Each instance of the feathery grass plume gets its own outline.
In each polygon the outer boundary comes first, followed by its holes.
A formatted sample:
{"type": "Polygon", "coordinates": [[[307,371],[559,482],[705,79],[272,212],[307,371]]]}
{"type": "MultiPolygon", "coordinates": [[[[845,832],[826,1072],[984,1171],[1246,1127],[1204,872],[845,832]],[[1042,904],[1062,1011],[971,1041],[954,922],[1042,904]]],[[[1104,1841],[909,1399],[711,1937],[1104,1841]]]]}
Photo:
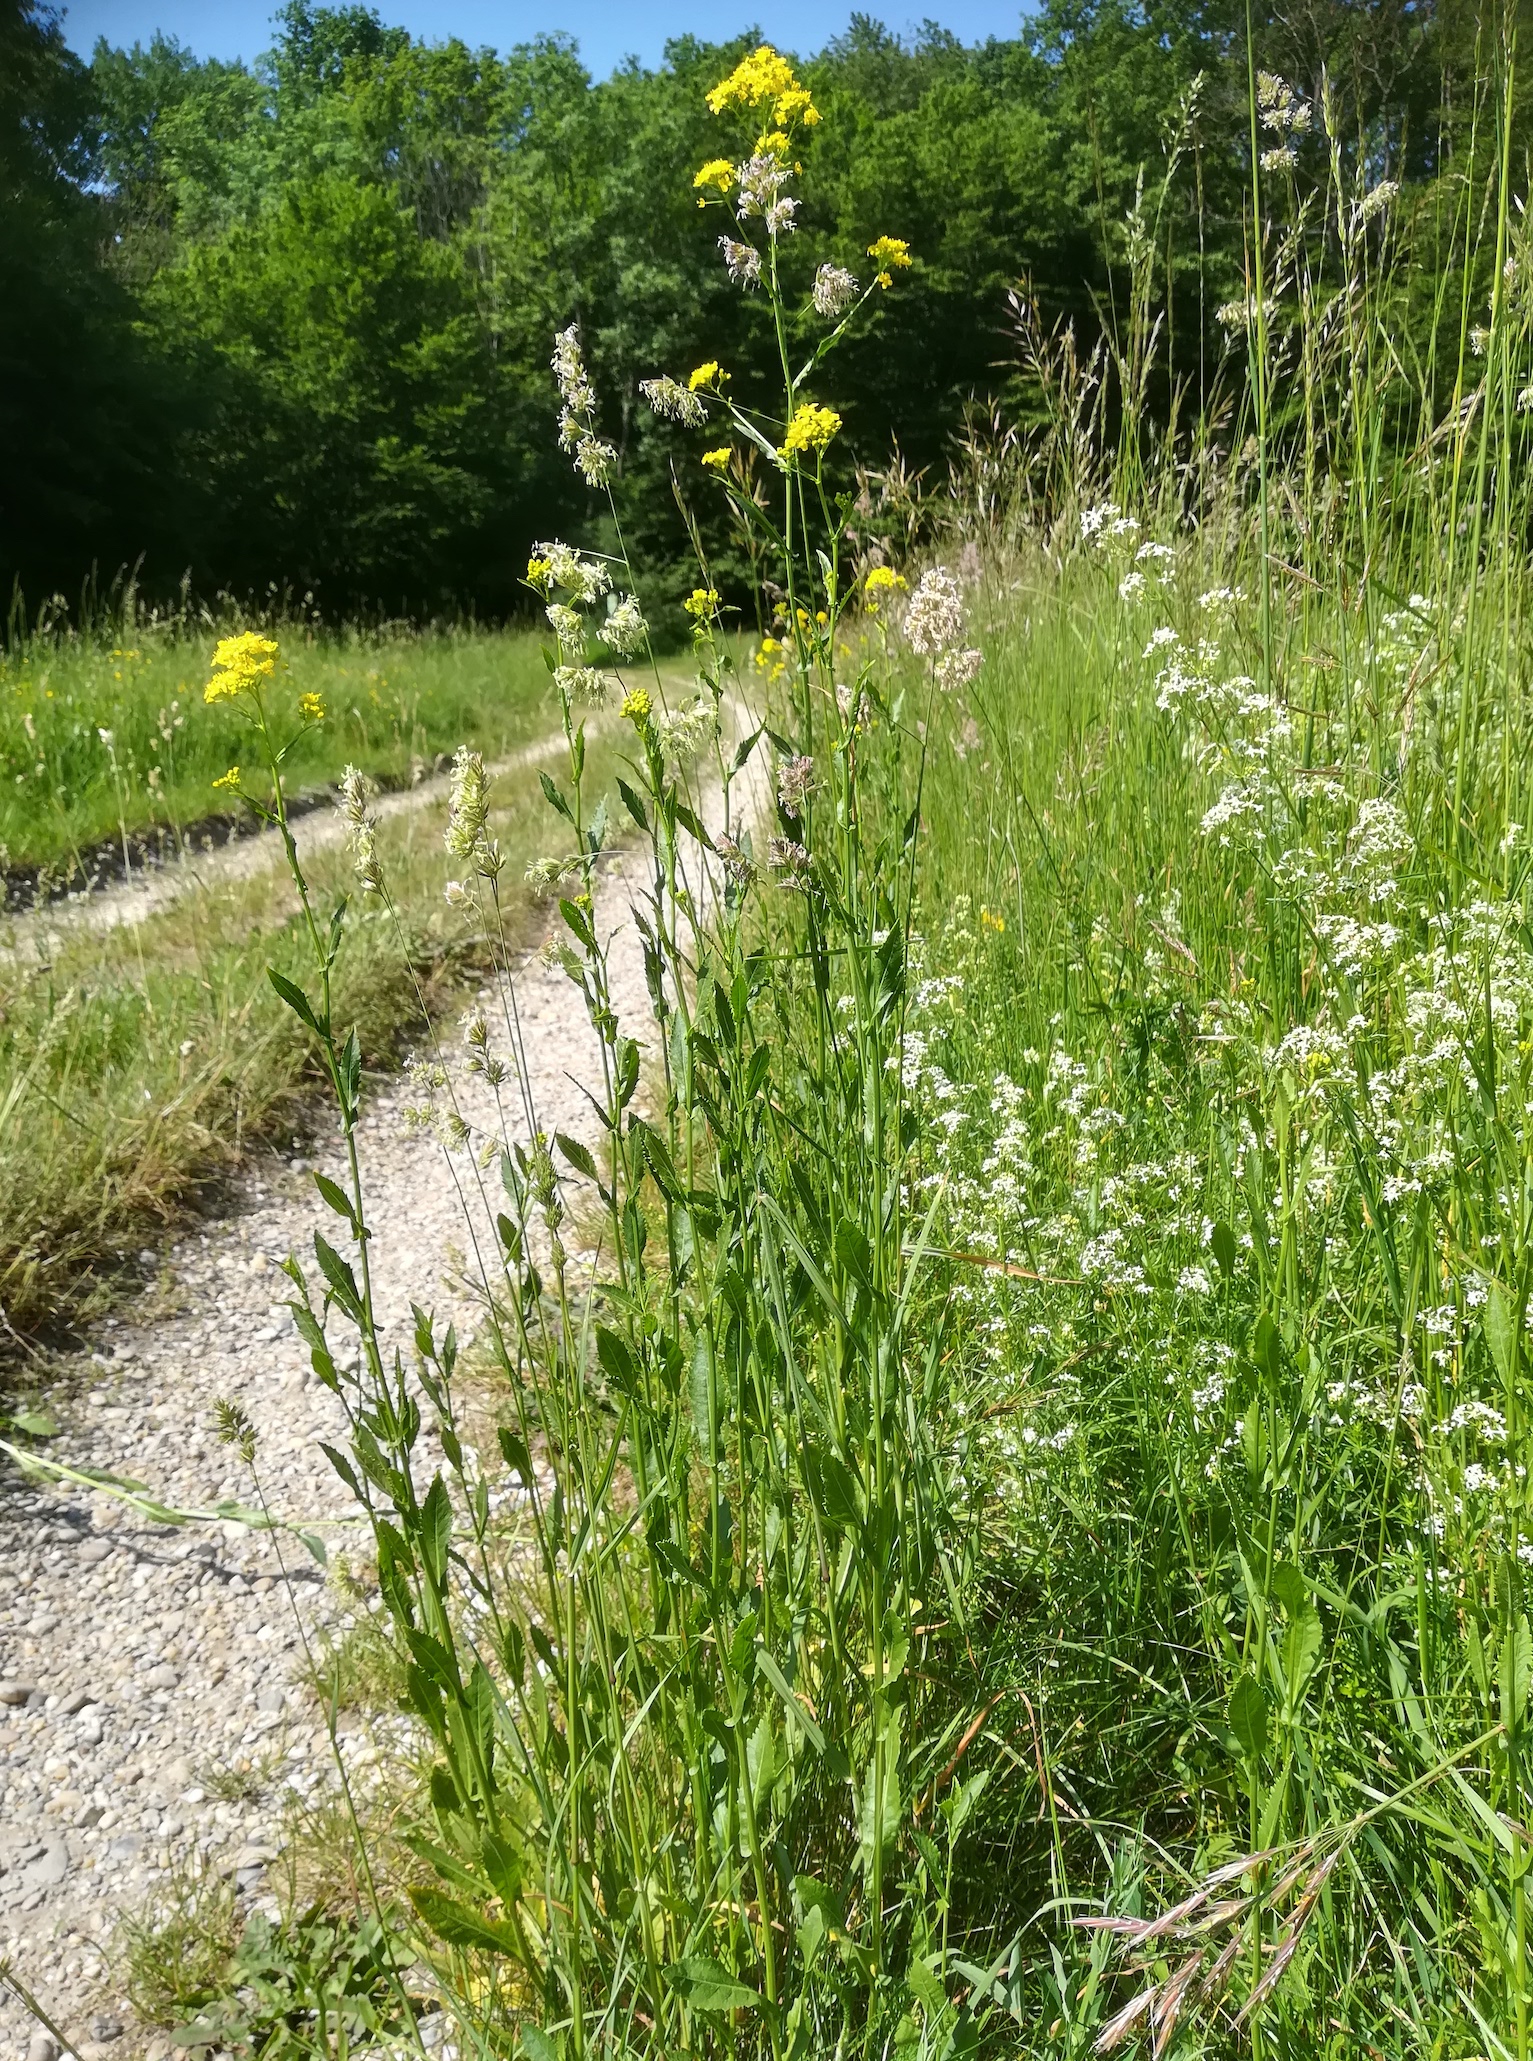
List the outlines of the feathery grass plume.
{"type": "Polygon", "coordinates": [[[338,786],[336,807],[345,825],[346,844],[352,858],[354,872],[363,893],[383,894],[383,875],[376,842],[378,819],[368,806],[371,791],[370,784],[356,766],[347,765],[338,786]]]}
{"type": "Polygon", "coordinates": [[[816,272],[812,293],[813,304],[817,312],[828,319],[839,318],[856,303],[861,289],[856,278],[848,269],[827,263],[821,265],[816,272]]]}
{"type": "Polygon", "coordinates": [[[616,449],[598,435],[595,425],[597,398],[585,364],[577,325],[572,325],[557,336],[552,365],[561,400],[559,439],[561,447],[572,454],[575,466],[590,487],[606,487],[612,476],[617,457],[616,449]]]}
{"type": "Polygon", "coordinates": [[[700,426],[707,421],[707,409],[693,388],[685,387],[668,375],[640,382],[640,391],[654,414],[664,419],[674,420],[686,426],[700,426]]]}

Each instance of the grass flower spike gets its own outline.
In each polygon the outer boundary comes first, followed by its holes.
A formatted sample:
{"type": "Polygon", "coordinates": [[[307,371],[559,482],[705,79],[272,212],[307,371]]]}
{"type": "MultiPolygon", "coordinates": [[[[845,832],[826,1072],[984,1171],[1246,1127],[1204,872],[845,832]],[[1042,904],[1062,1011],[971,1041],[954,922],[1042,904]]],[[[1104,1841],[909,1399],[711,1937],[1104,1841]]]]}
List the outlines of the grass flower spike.
{"type": "Polygon", "coordinates": [[[204,699],[209,704],[255,692],[261,680],[273,674],[280,647],[275,641],[252,632],[246,632],[220,641],[214,651],[212,676],[204,689],[204,699]]]}

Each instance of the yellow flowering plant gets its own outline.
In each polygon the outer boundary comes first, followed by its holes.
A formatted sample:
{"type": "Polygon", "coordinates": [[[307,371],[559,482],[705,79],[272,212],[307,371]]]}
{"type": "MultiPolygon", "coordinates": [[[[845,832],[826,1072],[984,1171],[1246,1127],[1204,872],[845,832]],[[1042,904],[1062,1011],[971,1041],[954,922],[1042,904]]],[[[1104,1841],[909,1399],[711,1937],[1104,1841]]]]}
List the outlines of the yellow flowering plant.
{"type": "Polygon", "coordinates": [[[258,696],[261,682],[273,674],[280,648],[275,641],[252,631],[219,640],[213,655],[210,678],[204,689],[204,699],[209,705],[247,695],[258,696]]]}
{"type": "MultiPolygon", "coordinates": [[[[526,572],[553,639],[545,652],[564,718],[568,774],[538,773],[560,845],[528,878],[559,893],[550,953],[582,997],[600,1057],[589,1087],[601,1148],[539,1128],[530,1069],[517,1065],[525,1126],[490,1156],[506,1194],[484,1340],[512,1399],[501,1452],[528,1491],[515,1598],[500,1586],[477,1485],[418,1498],[406,1426],[377,1346],[354,1137],[357,1088],[330,1025],[328,988],[288,998],[319,1038],[342,1104],[356,1273],[321,1252],[329,1293],[360,1335],[367,1514],[375,1526],[383,1601],[416,1665],[406,1694],[432,1730],[434,1835],[416,1848],[441,1881],[410,1886],[418,1918],[449,1948],[512,1964],[494,1987],[517,2020],[478,2044],[546,2057],[781,2061],[906,2049],[906,1969],[937,2053],[957,2045],[945,1999],[973,1976],[948,1961],[931,1850],[955,1741],[911,1655],[917,1627],[964,1608],[942,1570],[957,1479],[927,1427],[922,1355],[906,1325],[927,1236],[902,1040],[925,733],[872,638],[856,660],[838,633],[845,617],[893,585],[862,577],[851,496],[835,480],[844,425],[820,368],[878,286],[827,260],[806,306],[790,305],[778,259],[798,225],[791,146],[820,116],[786,58],[762,44],[707,95],[711,113],[759,132],[743,156],[705,164],[693,189],[732,212],[721,261],[741,289],[762,294],[776,352],[771,393],[744,397],[714,359],[640,384],[655,415],[685,433],[727,413],[726,438],[699,453],[736,530],[735,549],[711,563],[699,524],[688,680],[656,662],[627,553],[601,396],[574,325],[554,340],[560,443],[603,508],[610,555],[541,541],[526,572]],[[638,835],[624,895],[642,946],[646,1006],[609,977],[608,802],[589,796],[583,704],[614,698],[620,723],[618,800],[638,835]],[[749,568],[758,636],[743,666],[722,629],[735,567],[749,568]],[[564,1162],[581,1179],[580,1206],[602,1218],[591,1272],[567,1248],[564,1162]],[[468,1554],[447,1550],[459,1505],[479,1527],[481,1608],[456,1607],[468,1554]]],[[[467,749],[455,761],[446,842],[462,869],[447,898],[496,925],[499,869],[483,761],[467,749]]],[[[455,1344],[417,1312],[416,1373],[444,1424],[455,1344]]],[[[884,238],[870,251],[881,275],[904,270],[905,245],[884,238]]],[[[369,833],[360,787],[348,803],[359,840],[369,833]]]]}

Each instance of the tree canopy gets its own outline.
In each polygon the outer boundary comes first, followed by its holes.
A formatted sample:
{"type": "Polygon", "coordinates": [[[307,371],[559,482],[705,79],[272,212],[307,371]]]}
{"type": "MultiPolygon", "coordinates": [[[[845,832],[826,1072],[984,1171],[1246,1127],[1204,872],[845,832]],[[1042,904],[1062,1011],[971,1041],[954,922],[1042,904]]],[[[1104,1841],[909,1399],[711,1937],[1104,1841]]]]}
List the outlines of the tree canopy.
{"type": "MultiPolygon", "coordinates": [[[[693,172],[723,146],[704,94],[751,43],[672,42],[661,65],[593,81],[568,38],[546,36],[504,52],[416,40],[366,6],[287,0],[270,54],[254,67],[199,59],[169,37],[76,60],[39,0],[0,0],[0,292],[0,423],[9,459],[0,527],[0,574],[36,600],[141,557],[150,585],[313,594],[321,608],[507,611],[531,541],[594,519],[556,444],[548,358],[555,329],[579,322],[621,460],[620,509],[642,556],[662,569],[685,555],[671,471],[696,459],[683,432],[649,417],[638,382],[716,357],[744,380],[772,347],[758,299],[729,284],[716,247],[717,218],[694,205],[693,172]]],[[[1214,307],[1241,288],[1247,158],[1245,11],[1222,0],[1047,0],[1018,38],[966,47],[933,23],[905,42],[865,14],[802,66],[825,116],[803,161],[799,289],[823,256],[857,269],[880,233],[908,238],[916,261],[835,371],[847,461],[883,462],[896,424],[910,465],[938,467],[968,409],[997,403],[1024,417],[1033,398],[1008,325],[1006,289],[1026,279],[1046,319],[1073,318],[1086,338],[1122,319],[1136,192],[1161,187],[1174,146],[1180,166],[1154,218],[1174,296],[1163,410],[1176,380],[1207,376],[1214,307]]],[[[1454,64],[1473,39],[1472,10],[1409,0],[1319,0],[1303,11],[1259,12],[1260,57],[1314,88],[1324,66],[1344,100],[1357,149],[1421,185],[1439,171],[1454,64]]]]}

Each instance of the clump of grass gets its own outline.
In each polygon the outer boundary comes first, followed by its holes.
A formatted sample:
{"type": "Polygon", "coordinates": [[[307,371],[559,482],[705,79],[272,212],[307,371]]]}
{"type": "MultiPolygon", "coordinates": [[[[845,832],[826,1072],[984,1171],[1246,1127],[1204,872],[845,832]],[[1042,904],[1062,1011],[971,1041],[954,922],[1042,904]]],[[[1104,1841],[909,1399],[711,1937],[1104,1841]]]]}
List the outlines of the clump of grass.
{"type": "Polygon", "coordinates": [[[234,1880],[205,1864],[173,1870],[146,1910],[124,1914],[118,1927],[117,1956],[124,1992],[140,2022],[166,2029],[183,2023],[224,1991],[241,1931],[234,1880]]]}

